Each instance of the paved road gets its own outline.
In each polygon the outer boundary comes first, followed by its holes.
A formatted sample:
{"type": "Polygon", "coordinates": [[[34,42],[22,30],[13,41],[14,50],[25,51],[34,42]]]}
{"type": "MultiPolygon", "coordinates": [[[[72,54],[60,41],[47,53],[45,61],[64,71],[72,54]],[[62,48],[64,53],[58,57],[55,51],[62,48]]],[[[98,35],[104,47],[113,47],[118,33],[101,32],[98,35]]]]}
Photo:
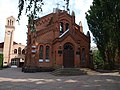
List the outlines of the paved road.
{"type": "Polygon", "coordinates": [[[119,75],[109,74],[111,75],[97,74],[99,73],[95,74],[95,73],[90,75],[72,76],[54,76],[49,73],[50,72],[33,73],[23,73],[20,68],[7,68],[9,69],[0,70],[0,90],[120,90],[120,77],[119,75]]]}

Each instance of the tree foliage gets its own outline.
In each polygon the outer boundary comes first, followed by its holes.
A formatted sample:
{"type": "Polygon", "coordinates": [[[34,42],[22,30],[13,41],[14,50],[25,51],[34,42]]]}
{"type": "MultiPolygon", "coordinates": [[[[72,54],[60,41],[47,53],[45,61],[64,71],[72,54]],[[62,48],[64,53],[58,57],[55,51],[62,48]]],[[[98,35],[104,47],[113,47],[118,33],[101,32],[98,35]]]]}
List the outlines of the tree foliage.
{"type": "Polygon", "coordinates": [[[3,62],[3,54],[0,54],[0,68],[2,68],[3,62]]]}
{"type": "Polygon", "coordinates": [[[120,51],[120,35],[119,37],[120,33],[120,0],[93,0],[93,4],[94,5],[90,6],[90,10],[88,10],[87,14],[86,12],[86,17],[89,28],[92,33],[94,37],[94,40],[101,54],[104,59],[104,61],[110,64],[110,63],[114,63],[115,60],[116,50],[120,51]]]}
{"type": "Polygon", "coordinates": [[[99,50],[93,50],[93,63],[95,68],[103,68],[104,63],[103,59],[100,54],[99,50]]]}

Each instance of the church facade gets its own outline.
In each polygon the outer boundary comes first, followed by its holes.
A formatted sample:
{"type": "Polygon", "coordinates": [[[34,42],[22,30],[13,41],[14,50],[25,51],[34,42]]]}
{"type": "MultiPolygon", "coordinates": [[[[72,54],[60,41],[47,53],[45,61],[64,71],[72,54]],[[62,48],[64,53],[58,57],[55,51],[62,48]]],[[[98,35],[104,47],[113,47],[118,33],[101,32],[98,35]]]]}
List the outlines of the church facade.
{"type": "Polygon", "coordinates": [[[84,34],[83,31],[82,23],[80,21],[80,24],[78,26],[75,22],[75,14],[73,11],[71,15],[66,11],[57,9],[53,12],[36,20],[35,21],[35,31],[32,31],[30,23],[28,26],[28,32],[27,36],[28,40],[27,39],[26,57],[25,66],[27,67],[46,68],[74,68],[85,67],[89,67],[90,57],[89,59],[90,43],[90,36],[89,31],[87,35],[84,34]]]}

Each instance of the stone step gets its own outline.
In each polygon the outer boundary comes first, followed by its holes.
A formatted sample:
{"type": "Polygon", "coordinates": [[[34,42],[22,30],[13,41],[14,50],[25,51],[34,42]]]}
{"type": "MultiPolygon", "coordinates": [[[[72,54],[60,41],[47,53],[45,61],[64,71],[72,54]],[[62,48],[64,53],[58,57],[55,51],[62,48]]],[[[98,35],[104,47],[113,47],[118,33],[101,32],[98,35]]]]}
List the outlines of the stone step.
{"type": "Polygon", "coordinates": [[[57,69],[50,73],[53,75],[57,75],[55,76],[62,75],[60,76],[65,75],[69,76],[80,75],[85,75],[87,73],[83,70],[80,70],[80,68],[59,68],[61,69],[57,69]]]}

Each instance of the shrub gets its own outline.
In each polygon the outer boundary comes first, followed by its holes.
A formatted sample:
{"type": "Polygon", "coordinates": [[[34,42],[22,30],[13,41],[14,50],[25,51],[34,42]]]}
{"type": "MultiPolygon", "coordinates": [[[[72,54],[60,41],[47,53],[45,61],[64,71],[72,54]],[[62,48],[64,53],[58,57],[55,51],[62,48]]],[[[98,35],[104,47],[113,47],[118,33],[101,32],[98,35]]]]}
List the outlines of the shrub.
{"type": "Polygon", "coordinates": [[[3,54],[0,54],[0,68],[4,67],[3,66],[3,54]]]}
{"type": "Polygon", "coordinates": [[[100,57],[100,53],[99,50],[94,50],[93,53],[93,60],[94,68],[97,69],[102,69],[104,64],[104,62],[101,56],[100,57]]]}

